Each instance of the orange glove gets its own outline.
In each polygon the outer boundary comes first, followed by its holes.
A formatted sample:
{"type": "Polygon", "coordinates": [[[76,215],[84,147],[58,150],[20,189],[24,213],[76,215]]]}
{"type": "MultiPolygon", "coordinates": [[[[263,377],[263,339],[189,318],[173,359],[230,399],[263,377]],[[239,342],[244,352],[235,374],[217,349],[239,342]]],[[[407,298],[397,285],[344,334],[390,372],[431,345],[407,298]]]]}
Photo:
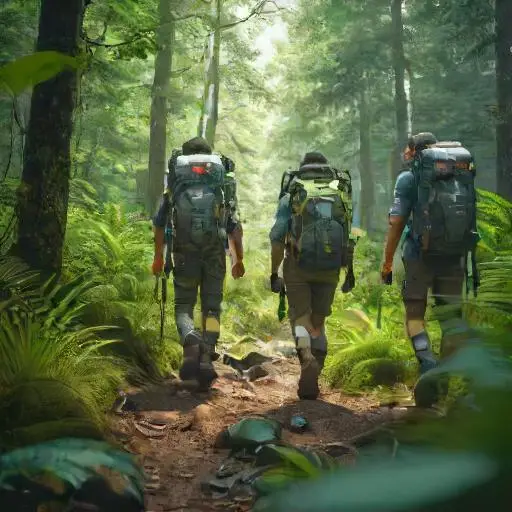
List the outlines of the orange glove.
{"type": "Polygon", "coordinates": [[[160,274],[163,270],[164,264],[163,257],[160,255],[156,255],[154,258],[152,266],[152,271],[155,276],[160,274]]]}
{"type": "Polygon", "coordinates": [[[390,263],[384,262],[381,269],[381,277],[382,283],[387,284],[391,284],[390,279],[392,275],[392,263],[390,263]]]}

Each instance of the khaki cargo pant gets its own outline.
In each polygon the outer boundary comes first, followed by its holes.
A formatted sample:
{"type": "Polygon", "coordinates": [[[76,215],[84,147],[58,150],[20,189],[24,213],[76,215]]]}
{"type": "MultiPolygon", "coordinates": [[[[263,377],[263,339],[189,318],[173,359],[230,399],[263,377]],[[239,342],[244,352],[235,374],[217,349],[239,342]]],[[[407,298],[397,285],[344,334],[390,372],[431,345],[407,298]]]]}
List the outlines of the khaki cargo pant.
{"type": "MultiPolygon", "coordinates": [[[[332,314],[332,305],[339,280],[340,271],[330,271],[306,272],[298,266],[294,257],[287,252],[283,265],[283,276],[286,288],[288,301],[288,315],[295,338],[295,326],[304,325],[309,330],[314,326],[315,318],[326,318],[332,314]]],[[[320,337],[311,339],[311,348],[327,352],[327,341],[324,328],[320,337]]]]}
{"type": "Polygon", "coordinates": [[[403,260],[405,271],[405,278],[402,284],[402,293],[406,314],[406,322],[419,320],[424,321],[427,306],[428,294],[430,289],[437,309],[442,306],[453,306],[437,312],[436,318],[440,321],[443,336],[441,348],[442,357],[453,351],[461,340],[459,335],[449,335],[453,331],[459,331],[462,325],[462,289],[465,277],[464,266],[464,258],[456,257],[423,257],[423,259],[415,260],[403,260]]]}

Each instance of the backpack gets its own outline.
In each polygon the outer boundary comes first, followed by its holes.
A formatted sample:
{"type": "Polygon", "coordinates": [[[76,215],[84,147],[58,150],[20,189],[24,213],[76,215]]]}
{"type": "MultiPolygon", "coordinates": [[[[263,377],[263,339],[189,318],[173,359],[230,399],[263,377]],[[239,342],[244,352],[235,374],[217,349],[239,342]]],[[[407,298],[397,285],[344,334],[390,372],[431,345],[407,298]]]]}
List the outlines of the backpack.
{"type": "Polygon", "coordinates": [[[225,192],[226,170],[219,155],[182,155],[176,154],[170,170],[168,184],[170,190],[172,210],[172,223],[174,230],[174,247],[195,250],[213,246],[226,239],[227,210],[225,192]]]}
{"type": "Polygon", "coordinates": [[[352,217],[351,182],[349,171],[339,171],[325,164],[308,164],[295,171],[284,172],[280,197],[287,193],[290,193],[290,206],[292,214],[289,229],[289,234],[298,266],[307,271],[322,271],[337,270],[348,265],[348,251],[352,217]]]}
{"type": "Polygon", "coordinates": [[[415,238],[420,241],[423,252],[432,255],[450,256],[463,255],[473,250],[478,240],[476,229],[476,216],[475,165],[471,153],[458,142],[440,142],[429,148],[422,150],[411,165],[418,188],[418,202],[413,210],[412,223],[412,232],[415,238]]]}

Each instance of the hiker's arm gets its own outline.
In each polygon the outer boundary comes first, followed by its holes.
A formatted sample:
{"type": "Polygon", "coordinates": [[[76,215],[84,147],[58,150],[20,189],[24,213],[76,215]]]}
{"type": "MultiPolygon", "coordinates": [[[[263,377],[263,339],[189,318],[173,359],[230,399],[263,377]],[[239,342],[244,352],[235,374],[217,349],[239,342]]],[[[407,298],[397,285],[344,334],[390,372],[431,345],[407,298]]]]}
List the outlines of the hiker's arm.
{"type": "Polygon", "coordinates": [[[228,234],[228,243],[230,251],[235,261],[242,261],[244,253],[243,248],[243,230],[242,226],[240,222],[237,222],[228,234]]]}
{"type": "Polygon", "coordinates": [[[274,224],[271,229],[269,236],[271,244],[271,274],[277,274],[284,257],[285,245],[286,238],[288,233],[291,214],[289,203],[289,194],[286,194],[280,199],[277,211],[274,224]]]}
{"type": "Polygon", "coordinates": [[[407,171],[399,175],[396,182],[394,190],[394,198],[393,203],[389,211],[388,222],[388,229],[385,240],[384,255],[381,274],[384,281],[388,275],[391,274],[394,255],[407,222],[412,210],[414,194],[414,189],[415,183],[413,174],[407,171]]]}
{"type": "Polygon", "coordinates": [[[153,219],[154,247],[154,258],[152,270],[154,274],[157,274],[163,270],[163,260],[165,241],[165,230],[169,207],[168,199],[164,196],[157,213],[153,219]]]}

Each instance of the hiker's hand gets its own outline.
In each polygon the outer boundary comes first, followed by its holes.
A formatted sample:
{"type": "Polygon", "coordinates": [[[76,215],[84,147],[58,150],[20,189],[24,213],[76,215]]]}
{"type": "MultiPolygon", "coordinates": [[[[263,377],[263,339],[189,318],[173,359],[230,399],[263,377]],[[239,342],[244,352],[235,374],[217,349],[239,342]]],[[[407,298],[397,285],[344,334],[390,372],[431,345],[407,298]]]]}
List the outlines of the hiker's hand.
{"type": "Polygon", "coordinates": [[[245,272],[245,268],[242,260],[238,261],[232,265],[232,276],[235,280],[240,278],[244,276],[245,272]]]}
{"type": "Polygon", "coordinates": [[[159,275],[163,270],[164,264],[163,257],[160,255],[156,255],[154,258],[152,266],[152,271],[155,276],[159,275]]]}
{"type": "Polygon", "coordinates": [[[384,263],[381,270],[381,281],[383,284],[390,285],[392,284],[392,265],[385,263],[384,263]]]}
{"type": "Polygon", "coordinates": [[[351,291],[355,286],[355,277],[353,273],[353,269],[351,268],[347,271],[346,275],[345,280],[342,286],[341,290],[343,293],[347,293],[351,291]]]}
{"type": "Polygon", "coordinates": [[[274,273],[270,275],[270,280],[271,288],[272,292],[277,294],[281,293],[282,290],[284,285],[283,281],[284,280],[277,275],[279,274],[274,273]]]}

